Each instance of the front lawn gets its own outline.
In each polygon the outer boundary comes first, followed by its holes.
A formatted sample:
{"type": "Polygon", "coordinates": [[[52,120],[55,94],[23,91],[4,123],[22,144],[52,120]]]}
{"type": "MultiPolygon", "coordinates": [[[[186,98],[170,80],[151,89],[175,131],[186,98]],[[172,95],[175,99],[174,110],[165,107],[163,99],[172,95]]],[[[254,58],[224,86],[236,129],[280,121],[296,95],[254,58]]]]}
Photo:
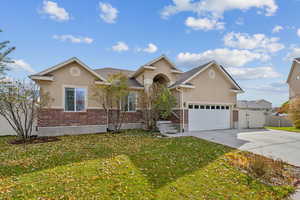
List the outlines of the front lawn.
{"type": "Polygon", "coordinates": [[[300,133],[300,129],[298,129],[294,127],[265,127],[268,129],[279,130],[292,132],[296,132],[300,133]]]}
{"type": "Polygon", "coordinates": [[[7,143],[14,137],[0,137],[0,199],[128,199],[209,199],[213,200],[220,199],[246,199],[253,200],[258,199],[271,200],[284,198],[295,189],[290,185],[273,186],[264,184],[248,175],[234,164],[231,159],[238,153],[232,148],[191,137],[177,138],[157,138],[148,133],[143,133],[139,131],[132,131],[116,135],[108,134],[73,136],[60,137],[61,140],[57,142],[28,145],[25,152],[23,145],[12,145],[7,143]]]}

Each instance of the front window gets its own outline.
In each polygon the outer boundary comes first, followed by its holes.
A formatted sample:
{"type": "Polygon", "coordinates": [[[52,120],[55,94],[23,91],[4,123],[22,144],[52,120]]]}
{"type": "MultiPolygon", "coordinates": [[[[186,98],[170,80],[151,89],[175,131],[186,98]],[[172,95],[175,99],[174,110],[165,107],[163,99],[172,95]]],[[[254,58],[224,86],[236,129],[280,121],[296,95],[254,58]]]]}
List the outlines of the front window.
{"type": "Polygon", "coordinates": [[[124,111],[131,112],[136,111],[136,103],[137,105],[136,98],[137,100],[136,95],[136,93],[132,92],[130,93],[123,99],[122,104],[122,111],[124,111]]]}
{"type": "Polygon", "coordinates": [[[72,112],[84,111],[85,109],[85,102],[86,92],[84,88],[65,88],[65,111],[74,111],[72,112]]]}

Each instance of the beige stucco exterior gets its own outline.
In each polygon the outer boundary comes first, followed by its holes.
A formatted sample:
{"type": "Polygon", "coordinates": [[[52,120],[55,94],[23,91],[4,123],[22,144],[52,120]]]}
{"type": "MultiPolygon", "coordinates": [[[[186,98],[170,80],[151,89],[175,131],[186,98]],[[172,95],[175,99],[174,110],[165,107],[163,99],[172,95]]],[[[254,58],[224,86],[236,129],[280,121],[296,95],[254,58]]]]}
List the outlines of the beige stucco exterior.
{"type": "Polygon", "coordinates": [[[146,69],[143,71],[137,76],[136,75],[136,80],[141,84],[143,85],[152,84],[153,80],[157,75],[162,74],[169,79],[169,85],[173,84],[177,79],[178,75],[178,74],[172,72],[172,70],[174,70],[169,62],[164,59],[161,59],[151,65],[156,69],[146,69]]]}
{"type": "Polygon", "coordinates": [[[235,89],[235,87],[228,79],[220,69],[215,65],[210,67],[188,82],[192,84],[196,87],[192,89],[184,89],[183,101],[187,103],[192,103],[215,104],[229,104],[233,105],[236,104],[237,98],[237,94],[231,91],[231,89],[235,89]],[[212,70],[216,73],[214,78],[210,78],[209,73],[210,70],[212,70]]]}
{"type": "Polygon", "coordinates": [[[73,62],[59,69],[52,72],[47,75],[52,75],[54,79],[53,81],[40,81],[38,82],[40,86],[42,92],[49,94],[52,100],[51,103],[51,108],[55,108],[64,109],[64,87],[70,87],[85,88],[87,92],[87,99],[88,97],[86,108],[89,109],[98,108],[102,108],[101,103],[97,102],[94,98],[92,98],[93,93],[92,91],[98,78],[83,68],[82,66],[75,62],[73,62]],[[76,76],[72,75],[71,70],[72,66],[80,70],[80,75],[76,76]]]}
{"type": "Polygon", "coordinates": [[[292,98],[296,96],[300,96],[300,67],[300,63],[299,63],[295,61],[293,63],[288,81],[289,87],[289,97],[292,98]],[[296,78],[299,77],[298,79],[296,78]]]}

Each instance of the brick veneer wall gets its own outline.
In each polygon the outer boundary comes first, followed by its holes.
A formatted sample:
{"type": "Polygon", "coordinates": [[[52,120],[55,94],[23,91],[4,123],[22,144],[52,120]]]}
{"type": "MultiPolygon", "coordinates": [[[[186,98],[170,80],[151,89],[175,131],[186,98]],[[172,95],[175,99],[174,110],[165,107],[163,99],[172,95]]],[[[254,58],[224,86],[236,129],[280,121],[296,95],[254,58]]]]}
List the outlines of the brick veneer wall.
{"type": "Polygon", "coordinates": [[[65,113],[63,109],[44,109],[39,113],[38,118],[38,126],[41,127],[65,126],[70,126],[91,125],[105,125],[107,120],[105,111],[100,109],[89,109],[85,112],[66,112],[65,113]]]}
{"type": "MultiPolygon", "coordinates": [[[[121,114],[124,114],[124,121],[122,122],[127,123],[139,123],[143,122],[143,118],[142,113],[141,111],[138,111],[134,112],[125,112],[121,114]]],[[[115,111],[110,111],[113,112],[115,111]]],[[[111,124],[111,121],[110,122],[111,124]]]]}
{"type": "MultiPolygon", "coordinates": [[[[173,110],[174,114],[175,112],[176,114],[180,119],[178,119],[173,113],[172,116],[168,119],[170,120],[174,123],[178,124],[182,123],[183,119],[183,114],[182,110],[173,110]]],[[[185,110],[184,116],[185,120],[184,121],[186,125],[188,122],[188,110],[185,110]]]]}
{"type": "MultiPolygon", "coordinates": [[[[73,126],[96,125],[106,125],[107,121],[106,122],[107,119],[105,110],[101,109],[89,109],[85,112],[66,112],[65,113],[63,109],[44,109],[39,113],[38,118],[38,124],[36,124],[40,127],[44,127],[67,126],[73,126]]],[[[142,121],[142,114],[141,110],[136,112],[126,112],[125,115],[124,119],[124,123],[141,123],[142,121]]]]}

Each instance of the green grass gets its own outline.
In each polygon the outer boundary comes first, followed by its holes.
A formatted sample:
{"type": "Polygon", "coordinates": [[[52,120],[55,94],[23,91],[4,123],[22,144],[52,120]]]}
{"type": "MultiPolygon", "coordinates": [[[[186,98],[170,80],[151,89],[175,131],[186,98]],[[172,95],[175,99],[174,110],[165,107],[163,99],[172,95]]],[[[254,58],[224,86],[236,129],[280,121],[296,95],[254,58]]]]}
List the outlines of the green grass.
{"type": "Polygon", "coordinates": [[[295,132],[300,133],[300,129],[298,129],[294,127],[266,127],[267,129],[280,130],[284,131],[295,132]]]}
{"type": "Polygon", "coordinates": [[[221,199],[247,199],[251,200],[260,199],[268,200],[281,199],[285,197],[295,189],[290,186],[271,186],[263,184],[242,172],[231,164],[225,154],[234,153],[235,149],[191,137],[177,138],[156,138],[149,134],[138,131],[132,131],[118,135],[104,134],[60,137],[61,141],[57,142],[32,145],[28,145],[25,151],[23,146],[9,145],[8,141],[14,137],[0,137],[0,199],[128,199],[206,199],[210,200],[221,199]]]}

